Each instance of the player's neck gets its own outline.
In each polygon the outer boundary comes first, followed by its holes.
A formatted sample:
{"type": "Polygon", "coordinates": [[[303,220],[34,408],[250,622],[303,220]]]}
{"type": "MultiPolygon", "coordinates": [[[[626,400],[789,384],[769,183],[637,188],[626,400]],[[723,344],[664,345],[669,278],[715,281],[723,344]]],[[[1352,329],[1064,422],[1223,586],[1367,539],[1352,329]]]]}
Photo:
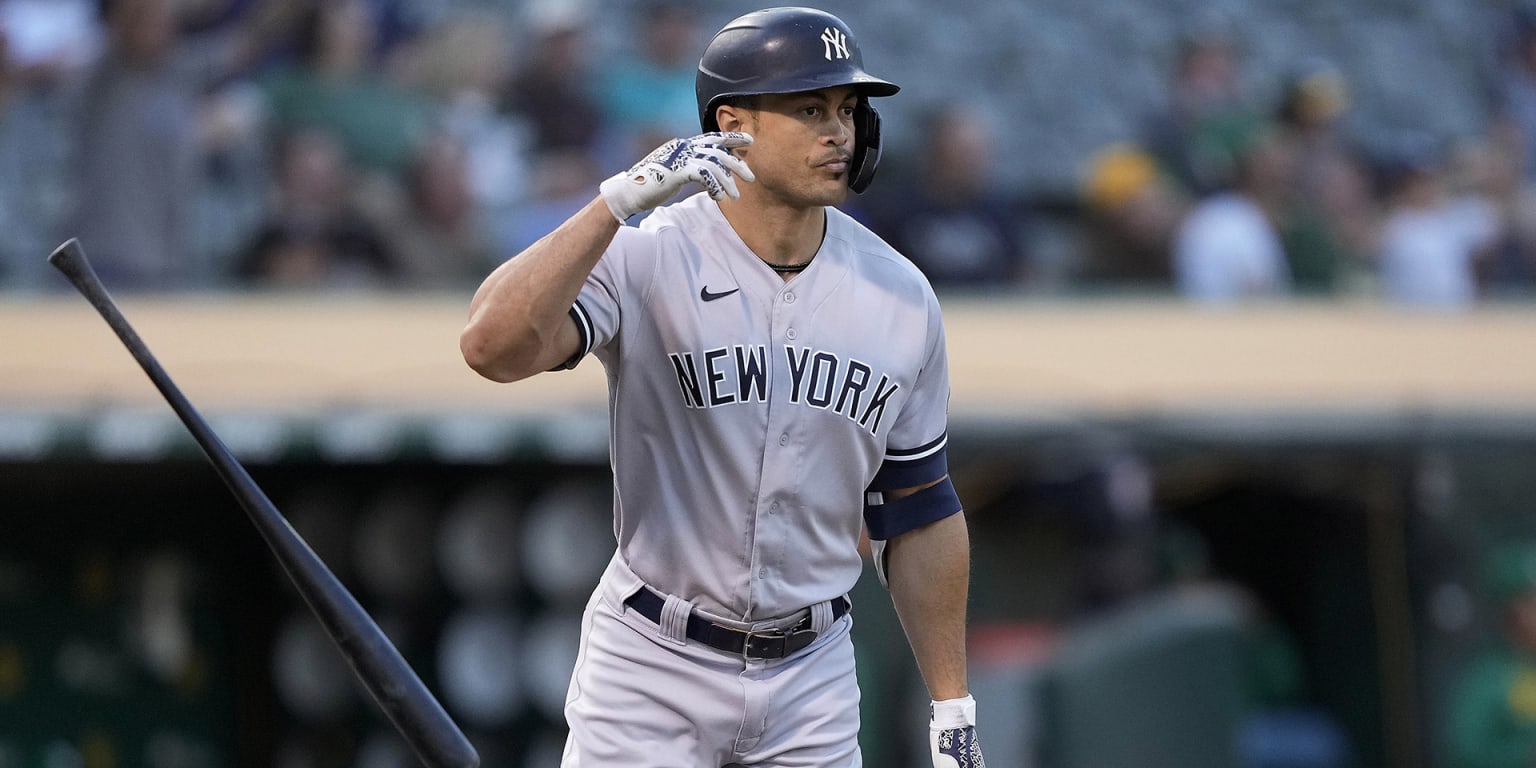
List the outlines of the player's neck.
{"type": "Polygon", "coordinates": [[[787,279],[792,277],[816,255],[824,236],[826,225],[826,212],[824,207],[797,208],[786,206],[745,205],[742,201],[722,200],[719,205],[725,217],[740,238],[755,255],[787,279]]]}

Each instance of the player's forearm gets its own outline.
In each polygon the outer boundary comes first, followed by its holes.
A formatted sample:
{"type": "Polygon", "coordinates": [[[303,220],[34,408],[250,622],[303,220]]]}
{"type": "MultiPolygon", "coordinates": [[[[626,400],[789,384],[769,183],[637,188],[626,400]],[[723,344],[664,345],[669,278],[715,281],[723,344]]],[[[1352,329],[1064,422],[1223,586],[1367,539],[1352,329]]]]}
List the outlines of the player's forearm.
{"type": "Polygon", "coordinates": [[[575,335],[568,314],[585,280],[620,226],[599,196],[555,230],[497,268],[481,285],[471,302],[469,322],[461,334],[460,345],[467,364],[483,376],[498,381],[514,381],[555,367],[575,352],[575,335]]]}
{"type": "Polygon", "coordinates": [[[968,597],[970,560],[968,533],[965,518],[961,512],[892,539],[887,550],[888,580],[895,608],[906,633],[921,674],[934,700],[961,698],[968,693],[965,647],[966,606],[968,597]]]}

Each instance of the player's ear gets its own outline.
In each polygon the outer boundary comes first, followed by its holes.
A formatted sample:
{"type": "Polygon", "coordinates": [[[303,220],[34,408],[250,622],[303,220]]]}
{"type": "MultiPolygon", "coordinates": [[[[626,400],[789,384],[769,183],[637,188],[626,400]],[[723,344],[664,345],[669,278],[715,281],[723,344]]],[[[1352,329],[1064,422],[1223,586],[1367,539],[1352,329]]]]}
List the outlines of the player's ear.
{"type": "Polygon", "coordinates": [[[720,104],[716,109],[716,119],[720,131],[726,132],[741,131],[745,126],[750,112],[741,105],[720,104]]]}

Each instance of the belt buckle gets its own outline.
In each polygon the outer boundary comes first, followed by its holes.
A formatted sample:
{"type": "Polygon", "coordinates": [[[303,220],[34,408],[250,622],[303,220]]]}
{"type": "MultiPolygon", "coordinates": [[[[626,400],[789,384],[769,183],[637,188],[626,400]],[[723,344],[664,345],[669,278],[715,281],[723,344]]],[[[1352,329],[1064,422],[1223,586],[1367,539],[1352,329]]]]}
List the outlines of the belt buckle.
{"type": "Polygon", "coordinates": [[[741,653],[743,660],[784,658],[809,646],[819,634],[809,628],[802,628],[803,623],[787,630],[771,630],[765,631],[745,630],[741,653]],[[769,641],[769,646],[754,654],[753,641],[754,637],[769,641]],[[771,651],[774,642],[778,642],[777,653],[771,651]]]}
{"type": "Polygon", "coordinates": [[[743,631],[744,635],[742,644],[741,655],[744,662],[754,659],[770,658],[767,654],[767,648],[754,654],[753,639],[757,638],[765,640],[783,639],[783,633],[777,630],[759,631],[748,629],[743,631]]]}

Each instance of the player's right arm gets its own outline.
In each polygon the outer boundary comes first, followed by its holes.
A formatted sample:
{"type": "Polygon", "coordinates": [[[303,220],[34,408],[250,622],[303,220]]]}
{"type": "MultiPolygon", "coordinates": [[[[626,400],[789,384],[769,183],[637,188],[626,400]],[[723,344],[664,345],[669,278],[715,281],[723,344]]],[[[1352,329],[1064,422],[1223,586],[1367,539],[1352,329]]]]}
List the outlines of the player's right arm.
{"type": "Polygon", "coordinates": [[[751,144],[751,137],[741,133],[711,133],[667,142],[627,171],[606,179],[600,186],[600,194],[558,228],[497,268],[480,286],[471,303],[469,322],[461,333],[460,349],[469,366],[486,378],[500,382],[515,381],[563,365],[578,353],[584,340],[569,313],[584,284],[624,222],[673,198],[686,183],[699,182],[714,199],[739,196],[733,176],[753,180],[749,167],[730,150],[751,144]]]}
{"type": "Polygon", "coordinates": [[[597,197],[550,233],[498,267],[482,283],[471,302],[469,322],[461,333],[460,346],[466,363],[479,374],[496,382],[512,382],[557,367],[575,355],[583,339],[568,314],[585,280],[621,227],[601,195],[597,197]]]}

